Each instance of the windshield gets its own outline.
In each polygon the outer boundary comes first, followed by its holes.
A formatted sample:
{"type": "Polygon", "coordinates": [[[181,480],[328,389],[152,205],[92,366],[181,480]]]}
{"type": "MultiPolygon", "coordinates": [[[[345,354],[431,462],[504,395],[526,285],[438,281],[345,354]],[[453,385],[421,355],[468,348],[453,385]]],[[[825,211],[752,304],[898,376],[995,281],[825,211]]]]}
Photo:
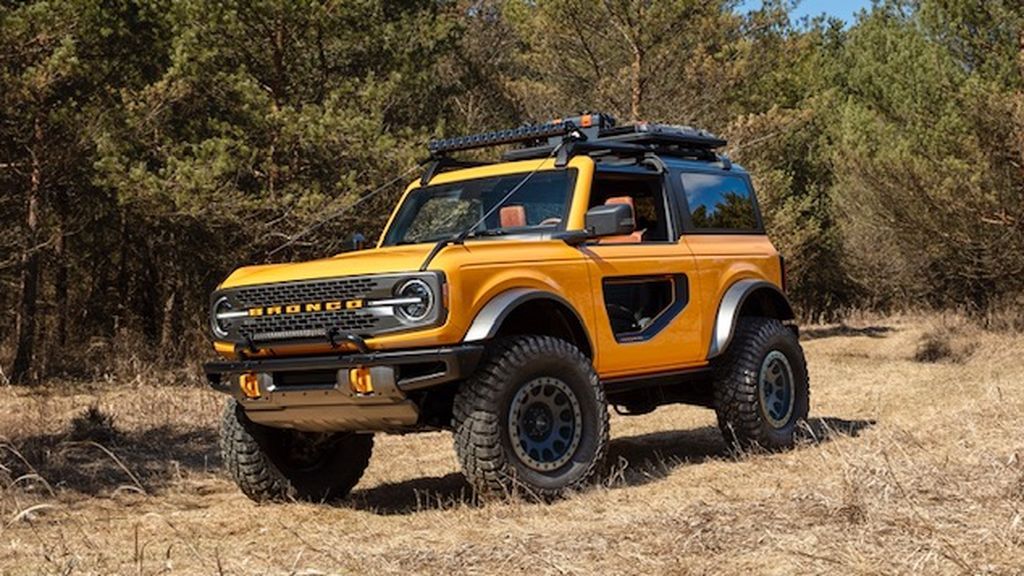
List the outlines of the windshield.
{"type": "MultiPolygon", "coordinates": [[[[468,229],[526,177],[526,173],[520,173],[419,188],[412,191],[404,202],[384,240],[384,246],[401,244],[428,243],[455,236],[468,229]]],[[[492,235],[538,231],[563,230],[576,170],[554,170],[535,173],[497,210],[475,229],[475,235],[492,235]]]]}

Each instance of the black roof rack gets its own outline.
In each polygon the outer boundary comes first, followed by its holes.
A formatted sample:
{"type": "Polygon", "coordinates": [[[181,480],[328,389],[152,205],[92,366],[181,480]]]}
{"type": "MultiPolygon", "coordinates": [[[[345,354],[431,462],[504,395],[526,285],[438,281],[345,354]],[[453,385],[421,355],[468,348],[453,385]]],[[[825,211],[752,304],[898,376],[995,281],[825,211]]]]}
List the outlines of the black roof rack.
{"type": "Polygon", "coordinates": [[[726,146],[726,141],[706,131],[686,126],[641,122],[617,127],[614,116],[602,113],[591,113],[534,125],[527,125],[512,129],[444,139],[432,139],[428,145],[431,162],[421,181],[425,185],[437,172],[462,164],[449,157],[450,153],[509,144],[524,144],[523,148],[511,150],[502,154],[505,161],[541,158],[550,155],[559,145],[564,144],[559,150],[556,165],[564,166],[572,156],[581,153],[595,155],[642,156],[650,153],[712,161],[720,160],[714,150],[726,146]]]}

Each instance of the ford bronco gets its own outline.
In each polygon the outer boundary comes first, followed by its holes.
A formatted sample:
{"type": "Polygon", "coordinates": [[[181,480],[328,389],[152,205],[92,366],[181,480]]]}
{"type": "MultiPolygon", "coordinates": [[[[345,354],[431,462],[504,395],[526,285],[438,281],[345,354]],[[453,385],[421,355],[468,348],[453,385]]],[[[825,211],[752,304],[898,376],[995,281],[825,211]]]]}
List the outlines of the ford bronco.
{"type": "Polygon", "coordinates": [[[225,465],[242,491],[254,500],[338,498],[348,494],[368,466],[375,432],[451,431],[464,474],[480,493],[521,491],[546,499],[584,486],[599,476],[609,442],[609,405],[623,415],[640,415],[674,402],[714,408],[723,435],[731,445],[773,450],[792,446],[796,426],[808,413],[808,375],[792,310],[785,295],[784,260],[766,236],[749,174],[716,152],[726,142],[700,129],[649,123],[618,126],[609,115],[589,114],[515,129],[432,141],[422,177],[408,187],[375,247],[308,262],[240,267],[211,294],[211,331],[220,360],[204,365],[211,386],[230,395],[223,417],[221,443],[225,465]],[[500,163],[475,162],[454,157],[460,151],[505,145],[500,163]]]}

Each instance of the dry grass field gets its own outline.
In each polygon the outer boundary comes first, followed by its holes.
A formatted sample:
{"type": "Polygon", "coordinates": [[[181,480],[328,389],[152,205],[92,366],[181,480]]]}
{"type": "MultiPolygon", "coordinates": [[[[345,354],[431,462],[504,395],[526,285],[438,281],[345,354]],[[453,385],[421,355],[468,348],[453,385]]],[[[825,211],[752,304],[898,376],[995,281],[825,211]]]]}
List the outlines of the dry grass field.
{"type": "Polygon", "coordinates": [[[812,416],[806,441],[790,453],[729,455],[707,410],[670,406],[640,418],[613,417],[613,454],[618,472],[602,486],[548,506],[513,500],[482,505],[474,502],[458,472],[449,434],[379,437],[372,466],[348,502],[335,506],[301,504],[253,505],[219,471],[215,426],[222,399],[198,386],[182,386],[145,377],[132,381],[46,387],[43,391],[0,387],[0,574],[563,574],[1024,573],[1024,337],[985,333],[955,321],[904,318],[804,330],[812,380],[812,416]]]}

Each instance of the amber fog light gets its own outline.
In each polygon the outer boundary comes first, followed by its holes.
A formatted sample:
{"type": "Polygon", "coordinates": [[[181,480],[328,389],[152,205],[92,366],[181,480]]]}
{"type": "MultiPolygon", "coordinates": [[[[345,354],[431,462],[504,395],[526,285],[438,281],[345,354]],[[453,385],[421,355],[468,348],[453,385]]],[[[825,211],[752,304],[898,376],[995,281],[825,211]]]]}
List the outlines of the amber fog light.
{"type": "Polygon", "coordinates": [[[350,369],[349,374],[349,381],[351,390],[355,393],[360,394],[371,394],[374,392],[370,368],[364,367],[350,369]]]}
{"type": "Polygon", "coordinates": [[[261,397],[261,392],[259,382],[259,375],[255,373],[242,373],[239,378],[239,385],[242,392],[247,398],[253,399],[261,397]]]}

